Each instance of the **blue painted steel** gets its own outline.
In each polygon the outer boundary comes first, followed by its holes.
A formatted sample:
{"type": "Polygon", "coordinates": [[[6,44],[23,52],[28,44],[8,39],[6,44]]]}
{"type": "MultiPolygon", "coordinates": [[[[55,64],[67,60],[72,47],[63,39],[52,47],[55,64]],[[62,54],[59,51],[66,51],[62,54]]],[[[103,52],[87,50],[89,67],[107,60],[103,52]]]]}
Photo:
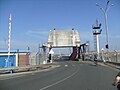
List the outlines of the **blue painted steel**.
{"type": "Polygon", "coordinates": [[[16,66],[16,60],[15,55],[10,55],[9,59],[8,56],[9,55],[0,55],[0,68],[9,67],[16,66]]]}
{"type": "MultiPolygon", "coordinates": [[[[14,53],[19,53],[17,52],[22,53],[29,53],[33,51],[29,50],[23,50],[17,49],[19,50],[12,50],[9,52],[14,53]]],[[[8,50],[0,50],[0,53],[8,53],[8,50]]]]}

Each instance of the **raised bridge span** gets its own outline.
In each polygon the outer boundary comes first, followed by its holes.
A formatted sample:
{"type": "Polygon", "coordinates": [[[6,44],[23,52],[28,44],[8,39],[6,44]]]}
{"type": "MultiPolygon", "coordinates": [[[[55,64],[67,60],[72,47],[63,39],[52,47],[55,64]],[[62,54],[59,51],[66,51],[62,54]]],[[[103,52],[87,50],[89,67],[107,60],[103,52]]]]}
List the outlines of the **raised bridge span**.
{"type": "Polygon", "coordinates": [[[80,44],[80,34],[78,30],[51,30],[49,31],[48,40],[48,47],[52,46],[53,47],[73,47],[78,46],[79,48],[80,44]]]}
{"type": "MultiPolygon", "coordinates": [[[[50,49],[53,48],[63,48],[67,47],[65,48],[72,47],[73,49],[73,50],[69,58],[70,60],[74,60],[76,57],[78,53],[78,47],[80,47],[80,34],[78,30],[51,30],[49,31],[48,40],[48,46],[50,49]]],[[[51,57],[51,56],[52,55],[48,56],[51,57]]],[[[51,59],[50,57],[49,59],[51,59]]]]}

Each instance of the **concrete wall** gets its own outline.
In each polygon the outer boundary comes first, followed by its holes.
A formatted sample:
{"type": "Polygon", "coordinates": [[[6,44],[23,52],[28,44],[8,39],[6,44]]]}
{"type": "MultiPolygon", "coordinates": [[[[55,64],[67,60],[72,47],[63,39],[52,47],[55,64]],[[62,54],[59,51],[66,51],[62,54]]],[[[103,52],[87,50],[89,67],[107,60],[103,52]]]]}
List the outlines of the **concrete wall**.
{"type": "Polygon", "coordinates": [[[50,44],[51,46],[52,44],[52,47],[66,46],[76,46],[76,45],[80,46],[80,35],[78,30],[51,30],[49,31],[48,40],[48,48],[50,44]]]}

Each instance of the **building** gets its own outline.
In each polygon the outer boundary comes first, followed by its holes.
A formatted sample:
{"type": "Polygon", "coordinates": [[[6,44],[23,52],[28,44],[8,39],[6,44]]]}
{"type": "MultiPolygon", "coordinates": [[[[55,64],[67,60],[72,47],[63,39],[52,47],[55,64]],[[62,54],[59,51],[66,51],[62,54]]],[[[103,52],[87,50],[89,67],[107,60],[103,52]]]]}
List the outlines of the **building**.
{"type": "Polygon", "coordinates": [[[18,50],[11,50],[10,55],[8,60],[8,51],[6,50],[0,50],[0,68],[8,67],[12,67],[25,66],[30,65],[30,55],[31,51],[29,50],[22,50],[16,49],[18,50]]]}

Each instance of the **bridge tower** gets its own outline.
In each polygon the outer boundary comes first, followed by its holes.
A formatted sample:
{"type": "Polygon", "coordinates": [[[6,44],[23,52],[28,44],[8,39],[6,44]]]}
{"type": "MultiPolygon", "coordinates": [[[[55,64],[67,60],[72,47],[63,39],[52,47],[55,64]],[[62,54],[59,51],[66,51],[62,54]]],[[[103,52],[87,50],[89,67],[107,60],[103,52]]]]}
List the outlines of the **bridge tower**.
{"type": "Polygon", "coordinates": [[[101,27],[101,22],[98,26],[98,20],[96,20],[96,25],[92,25],[93,32],[94,40],[94,47],[95,51],[99,57],[99,39],[98,35],[100,35],[102,30],[101,27]]]}

